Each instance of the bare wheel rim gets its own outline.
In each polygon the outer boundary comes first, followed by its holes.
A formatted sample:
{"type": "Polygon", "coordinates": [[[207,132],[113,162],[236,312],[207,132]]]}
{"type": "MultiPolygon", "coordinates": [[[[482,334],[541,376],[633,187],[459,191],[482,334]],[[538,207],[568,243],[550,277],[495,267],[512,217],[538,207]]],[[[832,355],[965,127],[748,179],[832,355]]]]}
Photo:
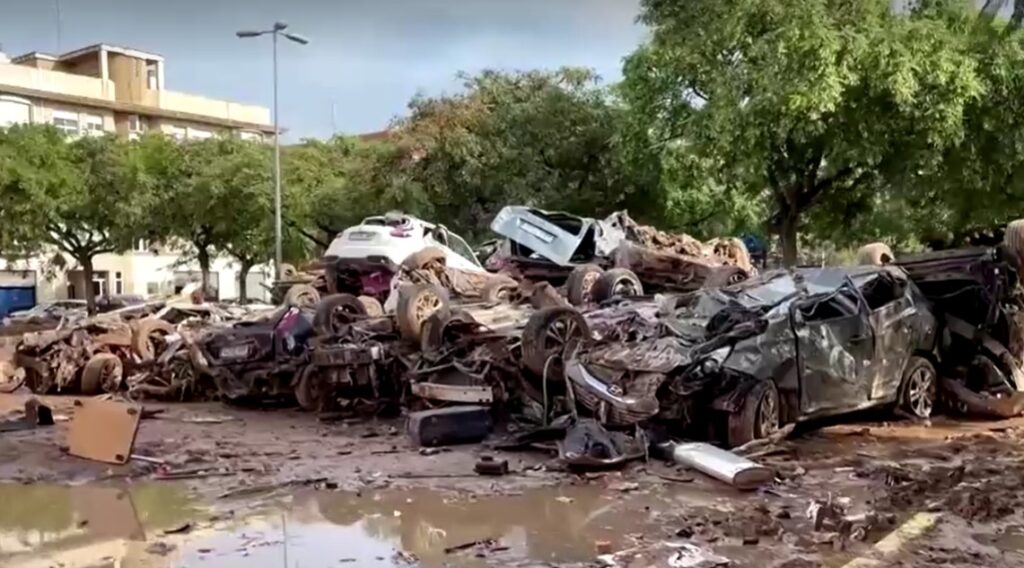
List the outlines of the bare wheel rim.
{"type": "Polygon", "coordinates": [[[106,392],[112,392],[117,386],[120,381],[121,375],[118,362],[113,360],[108,360],[100,370],[101,388],[106,392]]]}
{"type": "Polygon", "coordinates": [[[632,296],[639,295],[639,290],[638,290],[635,282],[629,278],[621,278],[613,285],[613,296],[632,296]]]}
{"type": "Polygon", "coordinates": [[[729,276],[727,280],[728,284],[735,284],[744,281],[747,277],[745,273],[737,272],[729,276]]]}
{"type": "Polygon", "coordinates": [[[578,337],[581,335],[581,331],[575,320],[569,317],[562,317],[551,322],[546,331],[544,340],[545,352],[551,355],[559,353],[567,345],[569,341],[578,337]]]}
{"type": "Polygon", "coordinates": [[[776,403],[776,397],[772,396],[770,389],[762,395],[758,411],[758,417],[759,435],[766,436],[774,432],[778,427],[778,406],[776,403]]]}
{"type": "Polygon", "coordinates": [[[424,293],[415,299],[414,306],[414,312],[417,322],[423,323],[429,316],[441,308],[442,304],[440,297],[432,293],[424,293]]]}
{"type": "Polygon", "coordinates": [[[600,276],[600,273],[596,271],[591,271],[584,274],[581,281],[582,300],[586,303],[592,301],[592,290],[595,283],[600,276]]]}
{"type": "Polygon", "coordinates": [[[928,369],[924,367],[920,367],[911,374],[907,387],[908,391],[907,398],[910,409],[915,415],[922,418],[927,417],[931,414],[933,404],[935,385],[934,379],[928,369]]]}

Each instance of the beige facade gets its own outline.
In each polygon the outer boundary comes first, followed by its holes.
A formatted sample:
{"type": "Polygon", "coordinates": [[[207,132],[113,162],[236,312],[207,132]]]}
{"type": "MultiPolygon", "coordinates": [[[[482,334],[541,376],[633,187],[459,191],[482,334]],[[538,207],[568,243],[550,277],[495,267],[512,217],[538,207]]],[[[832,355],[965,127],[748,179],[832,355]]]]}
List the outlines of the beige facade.
{"type": "MultiPolygon", "coordinates": [[[[75,137],[111,133],[129,140],[151,130],[180,139],[200,139],[215,136],[235,136],[246,139],[269,140],[274,132],[268,108],[171,91],[165,88],[163,57],[131,49],[100,44],[56,56],[33,52],[10,59],[0,52],[0,128],[20,123],[51,124],[75,137]]],[[[199,266],[181,264],[179,255],[171,250],[153,250],[142,242],[137,250],[121,255],[101,255],[94,260],[95,275],[92,283],[86,283],[83,272],[67,257],[62,269],[55,270],[42,258],[11,262],[0,259],[0,287],[25,287],[24,280],[34,283],[36,301],[84,297],[87,285],[103,295],[129,294],[151,297],[172,293],[188,282],[199,281],[199,266]],[[19,278],[18,282],[4,282],[3,275],[19,278]]],[[[222,299],[238,296],[237,267],[222,258],[212,264],[213,285],[222,299]]],[[[254,297],[264,297],[265,289],[259,284],[269,278],[269,270],[254,270],[245,288],[254,297]]]]}
{"type": "Polygon", "coordinates": [[[128,139],[150,130],[159,131],[178,138],[203,138],[215,135],[241,136],[250,139],[262,139],[273,133],[269,108],[207,98],[166,89],[164,82],[164,60],[161,56],[132,49],[100,44],[56,56],[34,52],[12,58],[0,54],[0,127],[23,122],[53,124],[59,128],[84,134],[108,132],[128,139]]]}

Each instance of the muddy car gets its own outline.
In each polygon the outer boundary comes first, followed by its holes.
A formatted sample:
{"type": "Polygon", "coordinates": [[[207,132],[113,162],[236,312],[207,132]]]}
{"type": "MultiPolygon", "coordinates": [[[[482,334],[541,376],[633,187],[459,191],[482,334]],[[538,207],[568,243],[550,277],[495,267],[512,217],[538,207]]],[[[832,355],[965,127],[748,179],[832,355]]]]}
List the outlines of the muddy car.
{"type": "Polygon", "coordinates": [[[299,371],[308,364],[311,350],[310,341],[314,335],[313,314],[300,308],[286,307],[275,311],[268,316],[252,321],[235,322],[230,327],[205,336],[198,342],[201,352],[221,398],[230,402],[239,402],[251,399],[274,398],[290,398],[293,393],[293,381],[299,371]]]}
{"type": "Polygon", "coordinates": [[[937,401],[938,324],[921,292],[901,269],[893,267],[862,267],[855,269],[828,268],[770,272],[757,279],[729,287],[666,299],[652,328],[658,331],[631,341],[620,339],[630,331],[606,324],[591,333],[599,337],[597,343],[581,347],[567,358],[566,374],[577,402],[608,424],[623,425],[652,420],[664,422],[690,437],[717,439],[732,447],[772,434],[780,425],[877,406],[898,405],[903,411],[917,417],[929,417],[937,401]],[[616,337],[615,341],[601,341],[600,337],[616,337]]]}
{"type": "Polygon", "coordinates": [[[507,239],[487,260],[487,269],[509,273],[518,279],[547,282],[564,287],[566,296],[573,305],[600,302],[614,297],[635,296],[655,292],[688,292],[707,286],[711,287],[743,281],[756,273],[742,242],[737,239],[724,239],[703,243],[687,235],[666,233],[634,222],[625,212],[617,212],[601,220],[519,206],[507,206],[500,211],[491,224],[491,229],[507,239]]]}

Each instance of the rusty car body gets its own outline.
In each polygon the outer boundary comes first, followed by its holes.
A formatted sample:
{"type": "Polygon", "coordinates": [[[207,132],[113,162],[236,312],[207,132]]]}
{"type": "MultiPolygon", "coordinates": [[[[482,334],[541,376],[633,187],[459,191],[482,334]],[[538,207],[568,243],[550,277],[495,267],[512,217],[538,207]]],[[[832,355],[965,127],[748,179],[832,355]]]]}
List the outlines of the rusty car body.
{"type": "Polygon", "coordinates": [[[642,313],[637,316],[649,321],[648,332],[631,341],[622,341],[623,334],[614,335],[615,325],[601,324],[598,315],[590,314],[587,319],[598,341],[575,352],[567,362],[566,375],[576,400],[603,421],[617,426],[661,419],[694,437],[714,438],[734,446],[769,435],[783,424],[897,402],[909,413],[926,418],[931,412],[936,400],[937,323],[926,299],[902,270],[894,267],[861,267],[853,269],[831,268],[776,271],[733,286],[665,299],[655,322],[642,313]]]}

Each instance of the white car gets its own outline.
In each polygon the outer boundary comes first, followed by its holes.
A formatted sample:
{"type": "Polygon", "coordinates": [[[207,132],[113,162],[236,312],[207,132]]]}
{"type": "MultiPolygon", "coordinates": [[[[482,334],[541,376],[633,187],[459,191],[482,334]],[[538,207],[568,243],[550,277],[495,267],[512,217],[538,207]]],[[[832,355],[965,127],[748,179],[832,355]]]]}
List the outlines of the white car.
{"type": "Polygon", "coordinates": [[[374,216],[363,219],[360,224],[347,229],[337,236],[325,252],[325,259],[331,265],[335,261],[359,261],[370,260],[379,265],[389,264],[396,267],[412,254],[429,247],[438,247],[445,251],[447,265],[453,268],[483,272],[484,269],[465,240],[444,228],[411,216],[398,213],[389,213],[383,216],[374,216]]]}
{"type": "Polygon", "coordinates": [[[382,304],[385,311],[394,309],[399,268],[406,259],[428,247],[443,251],[446,265],[451,268],[467,272],[482,273],[486,272],[465,240],[445,228],[405,214],[392,212],[385,215],[365,218],[360,224],[347,229],[337,236],[324,254],[325,275],[329,289],[375,299],[382,304]]]}

